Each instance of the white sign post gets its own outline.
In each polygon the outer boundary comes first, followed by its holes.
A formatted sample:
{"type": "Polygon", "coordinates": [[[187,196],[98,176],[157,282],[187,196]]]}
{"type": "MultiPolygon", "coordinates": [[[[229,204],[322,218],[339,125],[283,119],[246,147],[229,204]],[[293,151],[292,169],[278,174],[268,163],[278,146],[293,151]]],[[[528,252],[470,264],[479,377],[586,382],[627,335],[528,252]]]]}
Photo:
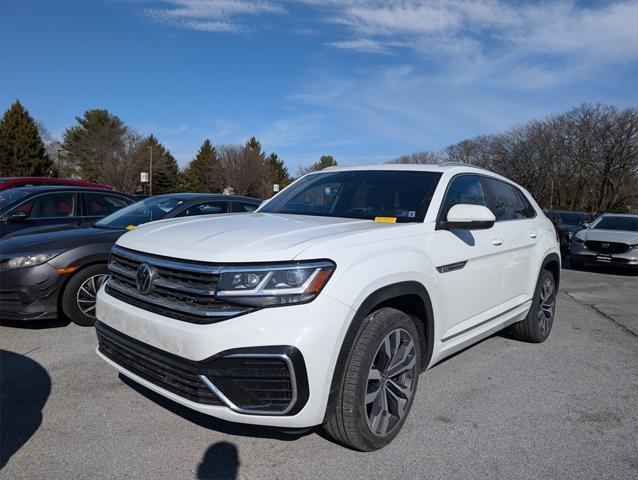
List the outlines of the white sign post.
{"type": "Polygon", "coordinates": [[[278,184],[273,184],[273,192],[279,192],[280,188],[280,185],[278,184]]]}
{"type": "Polygon", "coordinates": [[[149,173],[147,172],[141,172],[140,175],[140,182],[143,183],[148,183],[149,181],[149,173]]]}

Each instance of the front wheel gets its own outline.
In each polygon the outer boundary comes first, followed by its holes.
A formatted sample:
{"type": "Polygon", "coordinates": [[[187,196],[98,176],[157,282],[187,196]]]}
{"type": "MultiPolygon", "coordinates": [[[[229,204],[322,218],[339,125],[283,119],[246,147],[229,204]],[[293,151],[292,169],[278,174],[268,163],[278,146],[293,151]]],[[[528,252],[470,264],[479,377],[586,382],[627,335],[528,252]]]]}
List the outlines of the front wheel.
{"type": "Polygon", "coordinates": [[[418,331],[413,320],[403,312],[390,308],[384,308],[367,316],[358,337],[353,346],[340,389],[335,410],[324,427],[325,432],[336,441],[351,448],[362,451],[372,451],[383,447],[392,441],[399,432],[411,408],[417,387],[421,361],[421,354],[418,331]]]}
{"type": "Polygon", "coordinates": [[[536,288],[532,305],[525,319],[513,325],[510,330],[511,335],[515,338],[523,341],[535,343],[540,343],[546,340],[550,333],[552,328],[555,315],[556,285],[553,274],[547,270],[543,270],[540,275],[536,288]]]}
{"type": "Polygon", "coordinates": [[[82,326],[93,326],[96,320],[95,313],[96,295],[108,275],[107,267],[104,263],[87,267],[80,270],[69,280],[64,290],[61,303],[64,314],[75,323],[82,326]]]}

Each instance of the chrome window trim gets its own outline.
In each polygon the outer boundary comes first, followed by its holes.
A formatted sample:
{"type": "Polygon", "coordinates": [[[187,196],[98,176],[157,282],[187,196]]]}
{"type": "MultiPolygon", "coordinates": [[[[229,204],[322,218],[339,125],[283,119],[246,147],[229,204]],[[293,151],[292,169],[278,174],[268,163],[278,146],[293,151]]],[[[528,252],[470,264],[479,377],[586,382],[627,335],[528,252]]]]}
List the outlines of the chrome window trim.
{"type": "Polygon", "coordinates": [[[245,414],[250,414],[276,416],[286,415],[295,406],[298,397],[296,377],[292,360],[285,354],[275,354],[265,353],[263,354],[234,354],[228,355],[223,358],[276,358],[284,361],[290,373],[291,391],[291,399],[286,409],[279,412],[265,411],[261,409],[247,409],[237,406],[227,397],[223,393],[206,375],[198,375],[203,382],[226,406],[236,413],[245,414]]]}

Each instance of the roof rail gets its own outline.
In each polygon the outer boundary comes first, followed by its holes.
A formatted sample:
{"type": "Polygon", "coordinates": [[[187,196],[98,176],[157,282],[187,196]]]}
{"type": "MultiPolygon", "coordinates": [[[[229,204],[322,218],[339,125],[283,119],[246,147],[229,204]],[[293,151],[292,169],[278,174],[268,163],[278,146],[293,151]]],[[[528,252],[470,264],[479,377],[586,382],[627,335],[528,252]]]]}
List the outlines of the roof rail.
{"type": "Polygon", "coordinates": [[[459,166],[470,167],[482,170],[489,171],[489,170],[483,167],[478,166],[470,164],[471,163],[452,161],[445,161],[438,164],[443,167],[450,166],[459,166]]]}

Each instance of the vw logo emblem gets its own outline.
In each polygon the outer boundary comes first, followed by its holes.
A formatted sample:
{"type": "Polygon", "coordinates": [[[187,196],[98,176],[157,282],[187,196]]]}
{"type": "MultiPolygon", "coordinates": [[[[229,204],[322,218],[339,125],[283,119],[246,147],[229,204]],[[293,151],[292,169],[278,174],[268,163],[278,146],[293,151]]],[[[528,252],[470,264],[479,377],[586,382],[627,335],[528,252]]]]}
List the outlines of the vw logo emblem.
{"type": "Polygon", "coordinates": [[[609,248],[609,243],[602,243],[602,248],[609,248]]]}
{"type": "Polygon", "coordinates": [[[145,263],[141,263],[138,267],[136,275],[136,284],[137,288],[140,293],[146,294],[150,293],[153,289],[154,285],[153,286],[154,271],[151,266],[145,263]]]}

